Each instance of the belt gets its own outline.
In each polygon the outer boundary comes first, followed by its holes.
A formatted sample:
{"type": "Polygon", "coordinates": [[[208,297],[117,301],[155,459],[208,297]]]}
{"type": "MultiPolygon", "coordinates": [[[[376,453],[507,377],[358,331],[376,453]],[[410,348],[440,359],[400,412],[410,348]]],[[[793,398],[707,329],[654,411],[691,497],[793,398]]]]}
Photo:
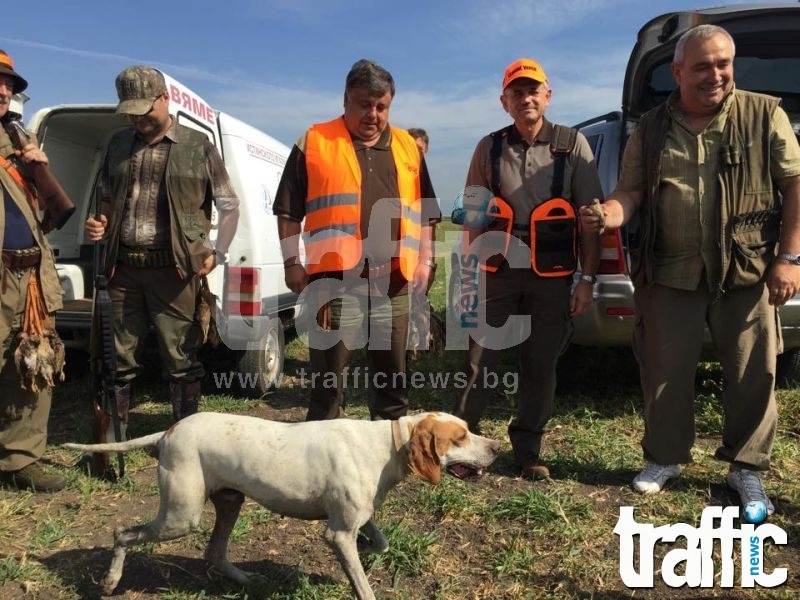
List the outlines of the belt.
{"type": "Polygon", "coordinates": [[[140,268],[160,268],[174,266],[175,262],[171,248],[132,247],[120,245],[117,258],[118,262],[124,265],[140,268]]]}
{"type": "Polygon", "coordinates": [[[14,270],[31,268],[40,264],[41,260],[41,252],[39,246],[25,249],[6,250],[2,249],[2,263],[5,268],[14,270]]]}

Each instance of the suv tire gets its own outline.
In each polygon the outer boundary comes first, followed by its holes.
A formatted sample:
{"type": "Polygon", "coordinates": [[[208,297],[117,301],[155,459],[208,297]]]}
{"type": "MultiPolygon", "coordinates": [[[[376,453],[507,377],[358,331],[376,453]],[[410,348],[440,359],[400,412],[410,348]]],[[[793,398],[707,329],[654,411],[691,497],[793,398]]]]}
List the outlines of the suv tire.
{"type": "Polygon", "coordinates": [[[783,388],[793,387],[800,383],[800,349],[794,348],[785,351],[777,357],[776,374],[776,386],[783,388]]]}

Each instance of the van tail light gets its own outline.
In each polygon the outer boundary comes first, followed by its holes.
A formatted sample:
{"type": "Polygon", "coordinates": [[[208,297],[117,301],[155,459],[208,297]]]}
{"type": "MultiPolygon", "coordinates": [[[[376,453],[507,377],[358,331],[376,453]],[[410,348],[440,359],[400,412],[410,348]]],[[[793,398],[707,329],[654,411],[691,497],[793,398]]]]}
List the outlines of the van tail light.
{"type": "Polygon", "coordinates": [[[614,230],[605,233],[600,237],[601,249],[601,253],[598,274],[622,274],[626,273],[626,262],[622,244],[621,234],[619,230],[614,230]]]}
{"type": "Polygon", "coordinates": [[[231,316],[256,316],[261,314],[261,298],[259,282],[260,276],[260,270],[250,267],[228,267],[226,290],[227,294],[226,313],[231,316]]]}

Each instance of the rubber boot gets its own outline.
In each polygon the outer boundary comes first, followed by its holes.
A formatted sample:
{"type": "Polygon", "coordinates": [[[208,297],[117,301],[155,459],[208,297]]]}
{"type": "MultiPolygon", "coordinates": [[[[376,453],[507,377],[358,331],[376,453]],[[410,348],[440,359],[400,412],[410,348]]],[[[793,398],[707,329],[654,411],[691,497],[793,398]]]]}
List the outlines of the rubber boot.
{"type": "Polygon", "coordinates": [[[170,382],[170,396],[173,412],[173,420],[177,421],[197,412],[201,393],[201,383],[199,380],[192,382],[170,382]]]}

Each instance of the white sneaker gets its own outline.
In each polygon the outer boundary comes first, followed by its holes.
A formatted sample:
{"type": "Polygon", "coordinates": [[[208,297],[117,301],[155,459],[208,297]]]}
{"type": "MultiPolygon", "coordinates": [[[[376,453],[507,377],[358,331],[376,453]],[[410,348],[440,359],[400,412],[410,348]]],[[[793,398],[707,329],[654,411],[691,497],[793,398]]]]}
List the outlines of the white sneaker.
{"type": "Polygon", "coordinates": [[[740,495],[741,506],[746,506],[749,502],[756,501],[762,502],[766,507],[768,516],[774,514],[774,506],[764,490],[760,474],[758,472],[746,469],[731,469],[727,477],[727,484],[740,495]]]}
{"type": "Polygon", "coordinates": [[[644,494],[651,494],[660,492],[669,479],[679,476],[682,472],[682,468],[680,464],[666,465],[662,465],[652,462],[648,462],[645,467],[633,480],[633,488],[638,492],[644,494]]]}

